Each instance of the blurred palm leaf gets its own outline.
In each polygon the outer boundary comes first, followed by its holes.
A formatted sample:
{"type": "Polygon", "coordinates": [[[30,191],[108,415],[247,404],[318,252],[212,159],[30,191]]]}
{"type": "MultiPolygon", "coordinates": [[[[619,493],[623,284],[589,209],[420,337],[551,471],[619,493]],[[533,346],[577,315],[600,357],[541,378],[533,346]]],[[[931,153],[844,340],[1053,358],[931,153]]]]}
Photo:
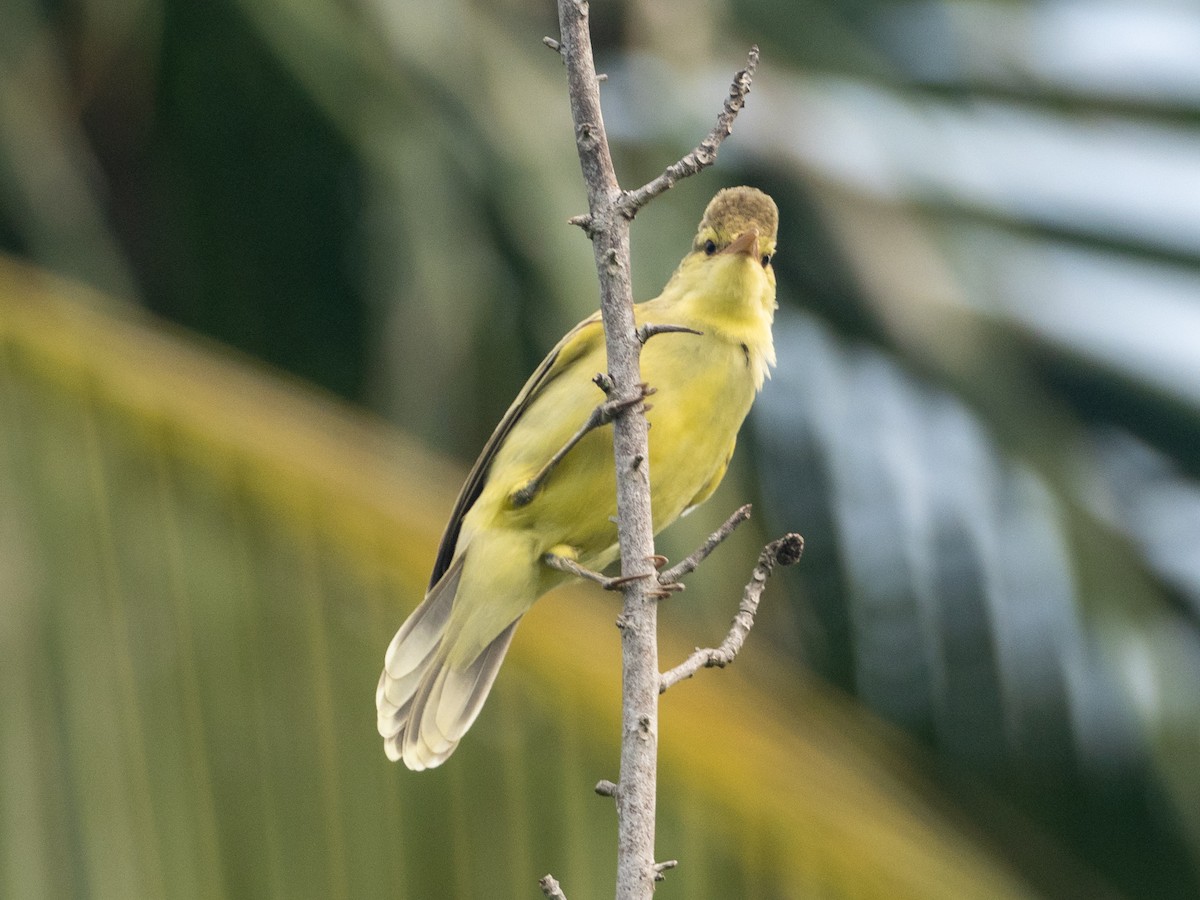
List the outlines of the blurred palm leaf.
{"type": "MultiPolygon", "coordinates": [[[[607,895],[615,841],[612,809],[586,793],[616,761],[618,646],[611,605],[582,590],[543,603],[523,628],[495,701],[451,765],[419,777],[386,763],[372,727],[370,700],[380,652],[403,613],[395,597],[418,597],[435,540],[436,511],[449,506],[453,474],[375,423],[148,322],[103,312],[104,299],[6,260],[0,266],[0,398],[5,430],[0,456],[0,577],[5,605],[0,734],[0,847],[7,896],[531,896],[538,873],[552,868],[579,898],[607,895]]],[[[863,720],[815,685],[760,664],[757,680],[730,672],[676,688],[664,708],[662,848],[684,858],[676,889],[688,896],[1033,897],[1030,884],[970,833],[920,770],[919,758],[898,736],[863,720]]],[[[1018,829],[1048,873],[1072,872],[1031,833],[1018,829]]],[[[685,642],[669,635],[664,652],[679,655],[685,642]]]]}
{"type": "Polygon", "coordinates": [[[800,238],[802,263],[790,270],[800,303],[824,318],[787,316],[780,324],[780,370],[757,413],[764,491],[780,522],[804,518],[821,555],[798,611],[799,642],[817,669],[928,741],[961,768],[1001,784],[1138,897],[1192,896],[1200,869],[1200,782],[1193,762],[1200,747],[1200,623],[1193,565],[1200,535],[1195,435],[1200,418],[1200,237],[1194,218],[1200,145],[1184,96],[1200,79],[1191,57],[1168,48],[1197,41],[1197,11],[1172,4],[1001,3],[898,4],[865,12],[855,25],[889,65],[794,80],[771,93],[749,144],[774,165],[798,168],[821,223],[800,238]],[[835,276],[800,267],[832,256],[835,276]],[[1105,38],[1104,64],[1088,49],[1105,38]]]}

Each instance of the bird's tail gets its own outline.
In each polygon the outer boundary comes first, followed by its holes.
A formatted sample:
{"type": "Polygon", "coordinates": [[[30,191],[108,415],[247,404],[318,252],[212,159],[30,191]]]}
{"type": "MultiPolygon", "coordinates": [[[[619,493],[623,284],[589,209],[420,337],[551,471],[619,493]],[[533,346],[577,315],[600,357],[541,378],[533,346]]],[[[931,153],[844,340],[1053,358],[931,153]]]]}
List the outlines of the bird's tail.
{"type": "Polygon", "coordinates": [[[388,648],[377,691],[378,731],[384,739],[386,755],[393,761],[402,759],[408,768],[419,771],[445,762],[478,715],[495,680],[520,618],[513,622],[463,666],[450,663],[453,636],[448,629],[463,567],[463,556],[458,557],[396,634],[388,648]]]}

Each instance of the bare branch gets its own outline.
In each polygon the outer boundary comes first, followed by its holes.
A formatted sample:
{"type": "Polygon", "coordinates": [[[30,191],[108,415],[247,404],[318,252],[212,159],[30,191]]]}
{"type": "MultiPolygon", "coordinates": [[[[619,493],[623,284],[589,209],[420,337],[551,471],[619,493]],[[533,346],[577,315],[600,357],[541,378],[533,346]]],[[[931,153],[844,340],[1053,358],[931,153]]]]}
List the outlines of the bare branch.
{"type": "Polygon", "coordinates": [[[716,549],[743,522],[749,519],[752,507],[747,503],[735,511],[718,530],[713,533],[699,548],[677,565],[659,575],[659,583],[664,586],[674,584],[697,568],[702,561],[716,549]]]}
{"type": "Polygon", "coordinates": [[[559,883],[550,873],[539,880],[539,886],[545,896],[551,900],[566,900],[566,896],[563,892],[559,883]]]}
{"type": "Polygon", "coordinates": [[[732,132],[734,120],[745,104],[759,60],[759,50],[756,44],[750,48],[746,66],[735,74],[726,101],[713,129],[696,148],[675,163],[667,167],[661,175],[640,188],[623,193],[620,203],[621,210],[630,220],[652,199],[672,187],[678,180],[697,173],[715,162],[720,145],[732,132]]]}
{"type": "Polygon", "coordinates": [[[767,545],[761,554],[749,582],[744,589],[743,597],[728,633],[717,649],[698,649],[682,663],[666,672],[660,678],[660,694],[678,682],[691,677],[703,667],[724,667],[733,662],[750,632],[766,582],[776,565],[789,566],[800,560],[804,545],[803,538],[797,534],[789,534],[767,545]]]}

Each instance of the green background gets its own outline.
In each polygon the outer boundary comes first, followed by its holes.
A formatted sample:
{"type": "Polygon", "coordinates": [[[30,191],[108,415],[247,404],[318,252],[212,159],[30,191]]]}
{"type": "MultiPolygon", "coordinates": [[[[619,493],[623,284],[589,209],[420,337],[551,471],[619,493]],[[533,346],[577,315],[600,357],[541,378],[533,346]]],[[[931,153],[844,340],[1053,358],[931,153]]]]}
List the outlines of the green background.
{"type": "MultiPolygon", "coordinates": [[[[547,598],[522,627],[492,702],[449,765],[418,776],[385,762],[370,705],[383,648],[426,583],[434,546],[462,474],[532,367],[596,301],[590,246],[565,220],[585,207],[559,59],[539,42],[557,29],[550,4],[124,0],[4,2],[0,58],[0,894],[17,897],[524,897],[552,870],[573,900],[612,893],[615,819],[591,786],[617,773],[617,601],[584,587],[547,598]]],[[[664,698],[659,854],[682,862],[659,889],[663,897],[1194,897],[1200,889],[1200,556],[1200,241],[1195,53],[1200,14],[1189,4],[1066,2],[637,2],[593,4],[593,28],[618,172],[628,188],[651,178],[705,135],[751,42],[763,49],[753,93],[716,166],[648,207],[633,226],[635,294],[653,296],[683,253],[706,200],[722,185],[751,182],[781,204],[779,365],[747,425],[731,475],[710,503],[663,536],[660,550],[678,559],[740,503],[755,501],[756,516],[664,610],[664,661],[720,639],[761,543],[788,529],[806,534],[806,560],[770,583],[758,625],[736,667],[678,686],[664,698]]]]}

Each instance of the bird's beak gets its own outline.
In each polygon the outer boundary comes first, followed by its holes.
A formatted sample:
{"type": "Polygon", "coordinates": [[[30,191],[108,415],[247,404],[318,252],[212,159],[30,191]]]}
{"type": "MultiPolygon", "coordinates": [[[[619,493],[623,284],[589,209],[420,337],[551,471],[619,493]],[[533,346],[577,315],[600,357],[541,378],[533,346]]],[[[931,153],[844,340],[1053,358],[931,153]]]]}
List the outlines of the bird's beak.
{"type": "Polygon", "coordinates": [[[725,254],[745,254],[755,260],[759,255],[758,247],[759,235],[756,228],[752,227],[740,235],[725,248],[721,252],[725,254]]]}

